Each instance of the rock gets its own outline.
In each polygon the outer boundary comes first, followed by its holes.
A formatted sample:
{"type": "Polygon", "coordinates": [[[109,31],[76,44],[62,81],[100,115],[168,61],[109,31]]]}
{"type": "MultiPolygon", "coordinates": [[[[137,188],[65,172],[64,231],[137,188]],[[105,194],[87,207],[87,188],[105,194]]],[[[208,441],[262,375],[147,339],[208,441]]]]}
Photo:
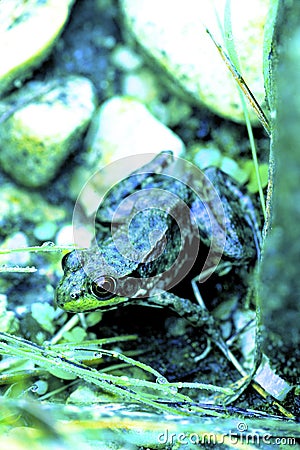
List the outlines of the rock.
{"type": "Polygon", "coordinates": [[[0,59],[1,63],[0,68],[0,95],[6,90],[14,85],[19,85],[22,80],[30,75],[33,69],[39,66],[48,55],[60,34],[68,18],[70,10],[74,0],[48,0],[44,1],[34,0],[23,1],[17,0],[6,1],[0,2],[0,15],[1,19],[0,24],[0,59]]]}
{"type": "Polygon", "coordinates": [[[65,210],[59,207],[52,205],[45,201],[41,195],[35,192],[27,192],[23,189],[20,189],[10,183],[6,183],[1,185],[0,196],[0,235],[1,239],[11,235],[22,229],[22,223],[27,222],[37,225],[47,222],[60,222],[65,218],[66,214],[65,210]]]}
{"type": "Polygon", "coordinates": [[[130,48],[126,46],[118,44],[114,50],[111,56],[112,61],[115,65],[119,69],[126,72],[130,72],[139,69],[142,65],[143,62],[141,57],[130,48]]]}
{"type": "Polygon", "coordinates": [[[54,80],[47,83],[37,82],[31,82],[19,91],[1,102],[0,109],[5,112],[0,121],[0,161],[4,170],[19,183],[28,187],[37,187],[47,184],[55,175],[61,164],[77,145],[90,120],[96,106],[96,99],[93,86],[90,81],[83,77],[74,76],[54,80]]]}
{"type": "Polygon", "coordinates": [[[49,241],[53,238],[57,229],[57,227],[56,223],[48,221],[39,224],[34,228],[33,233],[35,237],[39,240],[44,242],[49,241]]]}
{"type": "MultiPolygon", "coordinates": [[[[7,264],[11,266],[25,266],[29,264],[30,260],[30,253],[25,251],[24,252],[10,253],[5,254],[1,255],[0,262],[1,260],[1,265],[7,264]]],[[[29,243],[26,235],[22,232],[17,232],[11,235],[6,239],[4,241],[0,246],[0,250],[13,249],[21,248],[25,248],[29,246],[29,243]]]]}
{"type": "Polygon", "coordinates": [[[152,73],[144,69],[131,73],[126,74],[123,78],[122,87],[122,91],[125,96],[132,97],[138,100],[147,105],[152,103],[159,98],[159,93],[157,84],[155,79],[152,73]]]}
{"type": "Polygon", "coordinates": [[[114,63],[121,71],[120,82],[122,95],[130,97],[142,102],[151,113],[161,122],[171,128],[187,121],[188,117],[192,116],[192,109],[190,105],[174,95],[166,98],[165,91],[165,87],[157,75],[157,71],[151,69],[145,65],[144,59],[139,55],[130,51],[130,47],[118,46],[114,52],[112,58],[114,63]]]}
{"type": "MultiPolygon", "coordinates": [[[[184,2],[175,2],[171,0],[120,0],[125,25],[130,35],[134,37],[140,45],[165,73],[187,94],[186,98],[200,105],[204,104],[218,114],[239,122],[244,120],[241,104],[235,82],[233,78],[206,31],[206,26],[217,40],[225,49],[218,24],[217,12],[222,19],[224,15],[225,0],[215,0],[215,11],[210,2],[195,0],[188,0],[184,2]]],[[[241,72],[250,88],[260,103],[264,100],[263,70],[262,66],[263,56],[263,33],[269,4],[269,0],[255,0],[251,2],[242,2],[238,0],[231,0],[231,18],[233,34],[232,39],[238,55],[241,68],[241,72]]]]}
{"type": "Polygon", "coordinates": [[[180,138],[172,131],[156,119],[146,108],[143,104],[128,97],[114,97],[106,102],[100,107],[93,120],[86,139],[87,145],[86,161],[91,165],[97,164],[99,168],[109,163],[125,156],[146,153],[157,153],[163,150],[172,150],[177,156],[184,152],[185,148],[184,144],[180,138]]]}
{"type": "MultiPolygon", "coordinates": [[[[184,144],[180,138],[151,114],[142,103],[127,97],[114,97],[103,104],[94,117],[86,138],[87,150],[83,156],[85,160],[84,167],[75,171],[71,185],[73,197],[77,196],[85,181],[94,173],[104,168],[107,164],[127,156],[149,154],[148,158],[142,157],[137,161],[137,168],[146,163],[153,158],[153,153],[158,153],[164,150],[172,150],[177,157],[184,152],[185,148],[184,144]]],[[[92,191],[105,192],[111,181],[110,176],[110,169],[106,172],[101,174],[96,185],[90,184],[90,190],[86,190],[87,196],[93,196],[92,191]]],[[[122,162],[122,177],[126,176],[136,168],[131,165],[122,162]]],[[[82,207],[90,214],[89,206],[91,198],[84,197],[82,207]]]]}
{"type": "Polygon", "coordinates": [[[56,245],[62,246],[67,245],[71,245],[74,243],[73,230],[73,226],[70,224],[66,224],[68,225],[63,226],[58,232],[56,236],[56,241],[55,239],[56,245]]]}

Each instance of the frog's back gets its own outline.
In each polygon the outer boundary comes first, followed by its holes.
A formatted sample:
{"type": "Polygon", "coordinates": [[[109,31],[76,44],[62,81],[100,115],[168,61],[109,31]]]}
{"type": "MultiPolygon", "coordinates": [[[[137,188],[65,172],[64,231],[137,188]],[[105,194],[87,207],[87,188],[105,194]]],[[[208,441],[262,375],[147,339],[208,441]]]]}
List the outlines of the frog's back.
{"type": "MultiPolygon", "coordinates": [[[[189,173],[183,173],[179,180],[169,169],[172,165],[173,157],[171,152],[161,152],[152,161],[123,180],[111,189],[98,211],[96,221],[100,236],[100,228],[110,229],[112,220],[116,224],[122,225],[130,222],[135,214],[139,214],[139,218],[135,220],[135,225],[131,228],[135,234],[133,241],[143,249],[143,254],[149,242],[148,236],[154,226],[151,221],[156,221],[155,227],[159,228],[158,223],[162,223],[162,227],[170,225],[164,214],[162,216],[157,212],[146,213],[147,208],[163,209],[168,214],[180,216],[180,201],[184,203],[190,210],[191,221],[196,221],[201,239],[209,248],[212,238],[212,233],[210,213],[208,213],[209,201],[206,201],[205,194],[207,189],[206,177],[209,179],[221,202],[222,211],[215,209],[213,213],[216,220],[222,225],[222,220],[225,214],[226,240],[223,253],[225,257],[233,261],[242,261],[256,258],[259,239],[259,229],[254,216],[254,208],[250,198],[243,193],[235,181],[228,175],[213,166],[205,170],[205,176],[199,182],[198,194],[191,188],[190,177],[189,173]],[[145,203],[145,209],[136,209],[137,203],[142,204],[145,203]],[[163,169],[168,167],[167,172],[163,169]]],[[[186,239],[190,230],[187,223],[187,231],[182,238],[186,239]]]]}
{"type": "MultiPolygon", "coordinates": [[[[236,182],[231,177],[215,167],[210,167],[205,170],[205,175],[209,178],[221,201],[225,218],[226,240],[223,252],[224,256],[233,261],[247,261],[257,258],[259,237],[259,228],[255,218],[254,207],[250,197],[242,192],[236,182]]],[[[194,215],[196,216],[198,224],[202,234],[202,239],[209,245],[211,241],[211,227],[209,218],[204,203],[197,197],[191,208],[194,215]]],[[[215,217],[219,211],[214,211],[215,217]]]]}
{"type": "MultiPolygon", "coordinates": [[[[113,186],[107,193],[100,206],[97,213],[97,221],[104,224],[109,223],[113,220],[116,211],[123,200],[151,183],[153,178],[157,174],[161,173],[166,167],[172,164],[173,160],[173,153],[170,151],[165,151],[158,154],[155,158],[139,169],[133,172],[113,186]]],[[[129,213],[127,210],[127,216],[129,213]]]]}

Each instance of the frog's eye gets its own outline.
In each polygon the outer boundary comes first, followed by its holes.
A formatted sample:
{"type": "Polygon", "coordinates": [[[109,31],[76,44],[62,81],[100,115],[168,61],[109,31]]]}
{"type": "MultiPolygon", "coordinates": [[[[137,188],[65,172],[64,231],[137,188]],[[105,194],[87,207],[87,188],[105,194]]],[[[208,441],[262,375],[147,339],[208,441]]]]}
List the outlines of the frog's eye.
{"type": "Polygon", "coordinates": [[[105,276],[100,278],[97,282],[93,281],[91,285],[91,290],[94,296],[95,296],[100,300],[107,300],[115,296],[116,294],[114,293],[116,289],[117,284],[115,279],[113,277],[109,276],[105,276]]]}

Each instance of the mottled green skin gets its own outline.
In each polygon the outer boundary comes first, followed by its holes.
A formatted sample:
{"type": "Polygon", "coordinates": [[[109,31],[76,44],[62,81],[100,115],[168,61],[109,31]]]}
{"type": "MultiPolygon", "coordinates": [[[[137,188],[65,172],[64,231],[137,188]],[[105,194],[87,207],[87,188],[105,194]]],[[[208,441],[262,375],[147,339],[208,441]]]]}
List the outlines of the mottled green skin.
{"type": "MultiPolygon", "coordinates": [[[[187,316],[186,302],[190,302],[170,294],[152,295],[151,277],[164,273],[160,281],[166,282],[165,272],[175,261],[184,241],[190,249],[195,245],[194,241],[197,228],[202,242],[208,246],[211,240],[211,229],[209,216],[203,204],[187,186],[189,174],[184,174],[181,181],[159,173],[163,167],[172,165],[172,154],[164,151],[145,167],[145,173],[132,176],[124,180],[111,190],[97,214],[96,226],[97,230],[96,234],[99,247],[95,252],[95,242],[90,249],[82,251],[74,251],[64,257],[63,263],[64,275],[57,288],[56,301],[58,306],[70,312],[81,312],[95,310],[106,310],[115,308],[120,304],[136,304],[164,306],[172,307],[183,317],[187,316]],[[159,207],[160,202],[164,203],[164,211],[153,209],[141,212],[137,211],[134,204],[129,214],[132,223],[127,231],[120,216],[117,234],[121,239],[124,234],[124,249],[128,251],[125,233],[129,234],[134,246],[145,256],[136,261],[125,258],[118,250],[110,234],[110,223],[116,209],[122,200],[133,192],[150,188],[164,190],[174,195],[174,201],[166,204],[161,196],[153,191],[145,198],[159,207]],[[113,277],[127,294],[120,296],[111,294],[106,298],[95,295],[91,280],[86,273],[92,274],[93,279],[105,276],[113,277]],[[183,214],[181,207],[176,198],[185,201],[188,213],[192,218],[191,223],[186,225],[180,234],[178,226],[172,215],[183,214]],[[133,281],[133,276],[144,280],[143,287],[148,294],[146,298],[138,298],[133,281]],[[156,229],[156,234],[149,241],[149,234],[156,229]],[[161,254],[162,243],[167,243],[161,254]]],[[[223,253],[224,258],[232,263],[243,263],[255,259],[257,255],[256,243],[258,239],[253,239],[259,229],[254,221],[254,209],[249,198],[243,195],[231,178],[215,168],[206,169],[206,174],[213,184],[221,199],[226,217],[226,225],[227,237],[223,253]]],[[[180,257],[177,270],[173,276],[177,276],[178,272],[187,261],[185,254],[180,257]]],[[[194,306],[189,306],[194,312],[194,306]]]]}

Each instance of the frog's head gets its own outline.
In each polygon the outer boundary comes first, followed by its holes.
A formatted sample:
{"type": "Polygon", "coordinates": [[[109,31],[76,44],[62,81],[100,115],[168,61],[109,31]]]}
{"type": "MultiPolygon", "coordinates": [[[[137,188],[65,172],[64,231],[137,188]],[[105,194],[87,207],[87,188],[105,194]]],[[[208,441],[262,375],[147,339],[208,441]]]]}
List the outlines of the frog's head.
{"type": "Polygon", "coordinates": [[[108,310],[116,308],[119,304],[132,303],[136,301],[135,295],[137,290],[129,277],[124,278],[104,263],[100,265],[98,259],[97,264],[93,259],[93,255],[89,255],[87,252],[73,251],[64,256],[62,260],[62,266],[64,271],[64,275],[56,289],[55,300],[57,306],[69,312],[84,312],[98,310],[108,310]],[[128,296],[121,295],[117,295],[120,290],[128,296]]]}

